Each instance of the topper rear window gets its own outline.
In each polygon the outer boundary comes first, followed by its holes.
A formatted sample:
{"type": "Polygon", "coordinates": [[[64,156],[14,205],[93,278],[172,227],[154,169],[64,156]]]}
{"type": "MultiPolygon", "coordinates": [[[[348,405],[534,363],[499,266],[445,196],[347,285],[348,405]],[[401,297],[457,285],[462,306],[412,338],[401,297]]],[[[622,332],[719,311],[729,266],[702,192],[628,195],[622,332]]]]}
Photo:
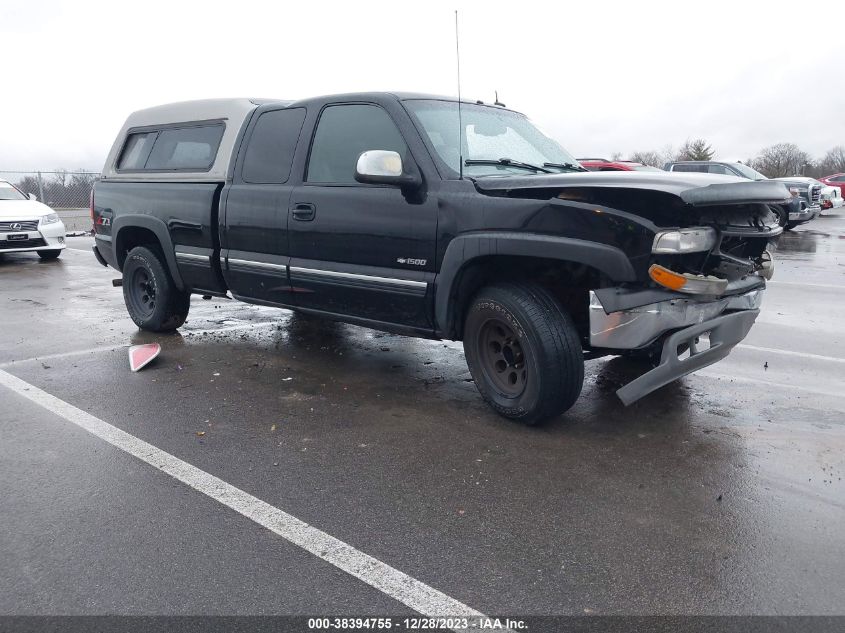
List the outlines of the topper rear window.
{"type": "Polygon", "coordinates": [[[212,124],[151,129],[147,128],[142,131],[133,132],[128,135],[117,164],[117,170],[124,171],[207,171],[213,166],[224,130],[224,123],[216,122],[212,124]]]}

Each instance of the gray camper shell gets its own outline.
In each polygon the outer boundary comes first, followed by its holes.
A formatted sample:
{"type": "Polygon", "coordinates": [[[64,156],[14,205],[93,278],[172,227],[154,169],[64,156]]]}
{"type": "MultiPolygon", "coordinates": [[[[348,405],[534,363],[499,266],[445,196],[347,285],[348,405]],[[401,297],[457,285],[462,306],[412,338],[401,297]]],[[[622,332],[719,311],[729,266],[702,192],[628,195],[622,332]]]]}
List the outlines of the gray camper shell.
{"type": "Polygon", "coordinates": [[[240,132],[250,115],[258,106],[270,103],[288,105],[292,101],[244,98],[227,98],[185,101],[139,110],[130,115],[122,127],[107,157],[101,176],[102,180],[123,181],[167,181],[222,182],[226,179],[240,132]]]}

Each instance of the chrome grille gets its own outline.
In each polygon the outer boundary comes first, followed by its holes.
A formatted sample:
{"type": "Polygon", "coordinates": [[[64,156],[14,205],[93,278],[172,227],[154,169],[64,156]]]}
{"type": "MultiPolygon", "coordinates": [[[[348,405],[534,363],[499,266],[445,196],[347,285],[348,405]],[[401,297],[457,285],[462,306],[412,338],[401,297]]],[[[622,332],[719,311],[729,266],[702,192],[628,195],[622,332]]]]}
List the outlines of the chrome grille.
{"type": "Polygon", "coordinates": [[[821,188],[818,186],[811,186],[809,194],[811,204],[815,204],[820,201],[821,193],[821,188]]]}
{"type": "Polygon", "coordinates": [[[7,250],[27,248],[32,248],[46,246],[45,240],[38,238],[39,239],[16,240],[12,241],[6,240],[0,240],[0,252],[7,250]]]}
{"type": "Polygon", "coordinates": [[[23,232],[36,231],[38,228],[38,220],[29,220],[25,221],[0,221],[0,232],[8,233],[9,232],[23,232]]]}

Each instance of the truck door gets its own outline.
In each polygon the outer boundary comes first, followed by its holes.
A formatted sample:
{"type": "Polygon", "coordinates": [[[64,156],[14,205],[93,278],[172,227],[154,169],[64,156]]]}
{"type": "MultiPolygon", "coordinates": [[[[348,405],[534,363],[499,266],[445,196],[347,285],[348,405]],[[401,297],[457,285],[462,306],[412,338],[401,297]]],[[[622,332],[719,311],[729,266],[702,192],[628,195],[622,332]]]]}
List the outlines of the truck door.
{"type": "Polygon", "coordinates": [[[292,161],[306,114],[305,108],[268,107],[257,110],[245,132],[235,167],[232,184],[223,191],[221,226],[221,258],[224,277],[229,288],[236,297],[283,305],[291,305],[291,290],[287,275],[287,267],[289,262],[288,209],[292,187],[289,181],[292,161]]]}
{"type": "Polygon", "coordinates": [[[400,131],[386,110],[372,102],[325,105],[319,116],[305,167],[303,182],[294,189],[290,202],[289,238],[290,242],[290,277],[297,306],[326,313],[415,328],[431,329],[431,319],[426,296],[432,292],[434,235],[437,210],[433,197],[418,199],[406,196],[398,187],[357,183],[354,176],[358,157],[367,150],[390,150],[398,152],[406,161],[414,160],[400,131]]]}

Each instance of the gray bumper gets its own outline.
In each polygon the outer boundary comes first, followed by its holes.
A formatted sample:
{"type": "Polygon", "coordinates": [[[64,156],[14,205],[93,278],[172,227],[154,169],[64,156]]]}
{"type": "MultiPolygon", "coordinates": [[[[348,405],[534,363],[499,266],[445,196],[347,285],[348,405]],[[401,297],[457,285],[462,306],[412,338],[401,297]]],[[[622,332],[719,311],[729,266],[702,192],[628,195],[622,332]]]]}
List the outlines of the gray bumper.
{"type": "Polygon", "coordinates": [[[651,392],[679,378],[716,362],[726,357],[730,352],[748,333],[759,313],[757,309],[728,313],[675,332],[668,337],[664,344],[659,365],[621,388],[616,392],[621,401],[627,406],[651,392]],[[697,350],[696,340],[705,333],[709,333],[709,349],[697,350]],[[683,359],[679,358],[679,348],[687,344],[691,350],[689,356],[683,359]]]}
{"type": "Polygon", "coordinates": [[[640,349],[650,344],[666,333],[711,320],[726,311],[757,309],[761,306],[765,285],[758,285],[753,290],[717,299],[703,300],[686,295],[655,291],[651,296],[652,302],[626,309],[607,312],[602,300],[616,308],[620,303],[617,296],[604,294],[600,291],[591,291],[589,308],[590,340],[591,347],[618,350],[640,349]],[[661,297],[660,301],[653,301],[656,297],[661,297]]]}
{"type": "Polygon", "coordinates": [[[789,211],[788,216],[789,222],[792,223],[802,224],[810,221],[819,215],[821,210],[821,206],[817,205],[815,206],[809,206],[805,207],[799,211],[789,211]]]}

